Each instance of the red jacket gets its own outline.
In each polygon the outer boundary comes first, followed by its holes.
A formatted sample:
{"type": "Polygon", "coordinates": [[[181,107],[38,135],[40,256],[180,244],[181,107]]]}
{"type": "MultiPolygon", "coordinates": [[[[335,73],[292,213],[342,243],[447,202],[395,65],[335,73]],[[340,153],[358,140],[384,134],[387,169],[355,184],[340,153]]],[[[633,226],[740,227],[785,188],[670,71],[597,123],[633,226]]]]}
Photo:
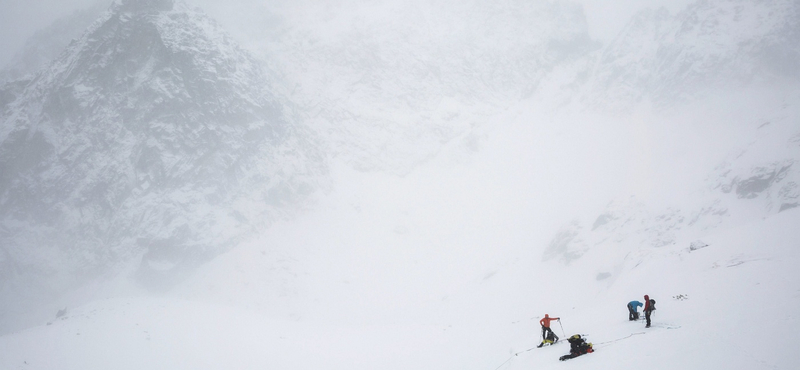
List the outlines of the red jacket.
{"type": "Polygon", "coordinates": [[[651,305],[650,300],[648,295],[646,295],[644,296],[645,302],[644,311],[650,311],[651,309],[651,305]]]}
{"type": "Polygon", "coordinates": [[[555,318],[545,317],[540,320],[540,324],[544,327],[549,328],[550,326],[550,322],[554,320],[558,320],[561,318],[555,318]]]}

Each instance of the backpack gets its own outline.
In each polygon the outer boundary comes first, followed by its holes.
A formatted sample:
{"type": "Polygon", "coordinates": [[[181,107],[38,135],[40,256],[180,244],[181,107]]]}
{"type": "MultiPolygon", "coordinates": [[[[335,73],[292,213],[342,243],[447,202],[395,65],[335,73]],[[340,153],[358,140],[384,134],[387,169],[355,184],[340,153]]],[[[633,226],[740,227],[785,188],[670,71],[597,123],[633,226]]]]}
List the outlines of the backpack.
{"type": "Polygon", "coordinates": [[[656,305],[656,301],[654,299],[650,299],[650,309],[651,311],[656,310],[655,303],[656,305]]]}
{"type": "Polygon", "coordinates": [[[575,354],[579,354],[592,353],[593,351],[593,347],[592,343],[587,343],[584,338],[583,338],[578,334],[576,334],[567,339],[570,344],[571,344],[571,348],[570,352],[575,354]]]}
{"type": "Polygon", "coordinates": [[[546,344],[549,345],[555,344],[558,340],[559,338],[551,331],[547,334],[546,338],[536,347],[540,348],[546,344]]]}

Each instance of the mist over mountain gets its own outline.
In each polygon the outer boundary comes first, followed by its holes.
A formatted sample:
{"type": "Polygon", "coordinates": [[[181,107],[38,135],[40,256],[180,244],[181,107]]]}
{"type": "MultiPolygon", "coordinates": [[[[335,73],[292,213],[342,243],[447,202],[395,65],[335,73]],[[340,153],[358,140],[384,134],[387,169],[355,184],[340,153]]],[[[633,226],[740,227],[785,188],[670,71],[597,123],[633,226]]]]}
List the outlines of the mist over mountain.
{"type": "Polygon", "coordinates": [[[798,40],[800,9],[795,1],[776,1],[768,4],[750,1],[728,0],[696,2],[674,15],[663,9],[645,10],[636,15],[618,37],[605,48],[590,68],[592,77],[584,98],[597,105],[625,109],[631,105],[619,105],[647,101],[657,104],[685,103],[702,97],[706,94],[749,86],[797,85],[798,75],[795,67],[800,47],[798,40]]]}
{"type": "Polygon", "coordinates": [[[284,203],[295,203],[313,192],[323,181],[316,178],[325,172],[321,157],[305,129],[292,118],[291,106],[277,93],[270,73],[238,46],[205,15],[179,1],[130,1],[117,2],[49,66],[22,85],[14,85],[4,93],[14,96],[3,104],[0,156],[0,181],[4,288],[15,292],[45,277],[46,287],[70,287],[81,275],[89,277],[108,271],[110,267],[144,257],[139,275],[146,281],[153,274],[206,260],[255,228],[269,224],[284,203]]]}
{"type": "Polygon", "coordinates": [[[437,1],[410,1],[376,4],[364,1],[335,3],[319,11],[304,11],[319,8],[306,2],[283,4],[280,16],[263,20],[278,37],[266,39],[256,45],[268,61],[287,74],[293,99],[313,126],[333,142],[330,150],[356,167],[365,170],[386,170],[407,173],[439,152],[443,144],[468,135],[485,120],[514,101],[535,94],[540,81],[558,66],[576,62],[600,45],[589,37],[585,18],[579,6],[564,2],[530,2],[504,1],[494,2],[441,0],[437,1]]]}
{"type": "Polygon", "coordinates": [[[85,31],[103,12],[107,10],[110,2],[101,2],[89,8],[78,10],[66,17],[58,20],[51,25],[39,31],[29,38],[25,44],[3,68],[0,72],[0,81],[12,81],[21,79],[27,75],[35,74],[45,67],[62,52],[72,40],[81,36],[85,31]]]}

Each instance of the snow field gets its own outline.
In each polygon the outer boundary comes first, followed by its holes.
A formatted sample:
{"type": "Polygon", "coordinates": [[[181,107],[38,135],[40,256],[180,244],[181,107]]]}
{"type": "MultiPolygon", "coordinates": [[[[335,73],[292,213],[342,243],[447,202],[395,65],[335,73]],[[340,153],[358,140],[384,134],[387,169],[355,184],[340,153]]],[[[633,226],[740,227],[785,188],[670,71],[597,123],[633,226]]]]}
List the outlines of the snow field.
{"type": "MultiPolygon", "coordinates": [[[[281,319],[251,309],[181,298],[141,296],[98,301],[70,311],[66,317],[45,325],[0,338],[0,367],[10,369],[136,369],[149,368],[182,369],[260,368],[303,369],[496,369],[555,368],[611,368],[648,366],[656,369],[717,367],[790,369],[798,362],[791,345],[798,339],[796,312],[800,305],[797,265],[799,232],[792,229],[800,217],[800,212],[789,212],[733,230],[727,230],[706,237],[709,247],[690,252],[683,246],[668,247],[642,261],[631,261],[612,285],[561,272],[552,278],[537,275],[538,283],[521,292],[514,285],[521,266],[515,265],[500,270],[495,277],[465,283],[464,289],[435,308],[428,307],[432,324],[401,317],[396,324],[354,324],[358,317],[339,323],[331,319],[281,319]],[[594,344],[597,352],[562,363],[556,359],[569,350],[566,343],[529,351],[539,342],[538,315],[545,312],[562,317],[562,327],[555,321],[552,329],[560,336],[582,333],[594,344]],[[642,321],[628,322],[625,304],[646,292],[658,301],[652,328],[646,330],[642,321]],[[568,285],[581,286],[579,291],[564,288],[568,285]]],[[[314,307],[322,312],[330,307],[314,307]]]]}

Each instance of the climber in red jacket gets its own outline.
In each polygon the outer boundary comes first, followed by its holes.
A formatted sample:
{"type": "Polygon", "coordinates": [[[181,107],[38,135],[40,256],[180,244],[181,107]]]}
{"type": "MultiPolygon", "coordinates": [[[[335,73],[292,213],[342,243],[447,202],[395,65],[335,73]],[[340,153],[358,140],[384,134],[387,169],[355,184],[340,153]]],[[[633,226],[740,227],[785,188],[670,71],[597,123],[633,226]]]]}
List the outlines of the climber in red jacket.
{"type": "Polygon", "coordinates": [[[543,317],[540,321],[540,325],[542,326],[542,336],[543,340],[547,339],[547,333],[551,333],[554,337],[555,335],[550,328],[550,322],[554,320],[559,320],[561,319],[557,317],[555,318],[550,318],[548,314],[545,314],[544,319],[543,317]]]}

